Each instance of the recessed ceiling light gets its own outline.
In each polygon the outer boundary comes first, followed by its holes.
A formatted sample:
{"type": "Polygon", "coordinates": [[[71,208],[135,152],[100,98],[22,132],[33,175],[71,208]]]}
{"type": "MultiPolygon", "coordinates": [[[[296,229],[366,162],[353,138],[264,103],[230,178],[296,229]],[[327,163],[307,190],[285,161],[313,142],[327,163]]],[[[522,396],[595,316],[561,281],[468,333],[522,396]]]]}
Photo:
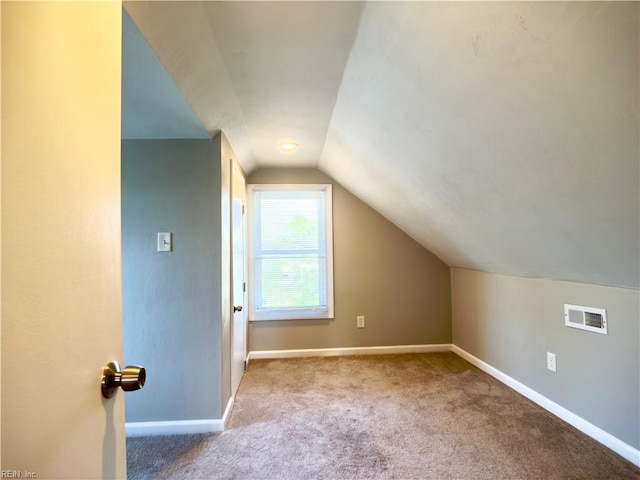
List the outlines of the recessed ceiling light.
{"type": "Polygon", "coordinates": [[[279,146],[280,150],[287,153],[291,153],[296,151],[297,149],[298,151],[299,146],[297,143],[289,141],[285,141],[287,142],[281,142],[279,146]]]}

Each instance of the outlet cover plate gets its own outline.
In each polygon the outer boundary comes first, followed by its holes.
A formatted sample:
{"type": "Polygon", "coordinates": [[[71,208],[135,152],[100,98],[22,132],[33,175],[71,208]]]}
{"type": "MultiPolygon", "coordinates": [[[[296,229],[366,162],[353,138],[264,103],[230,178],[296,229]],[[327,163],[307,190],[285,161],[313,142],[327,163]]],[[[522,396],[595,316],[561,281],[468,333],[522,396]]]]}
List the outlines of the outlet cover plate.
{"type": "Polygon", "coordinates": [[[547,352],[547,369],[553,372],[556,372],[556,357],[555,353],[547,352]]]}

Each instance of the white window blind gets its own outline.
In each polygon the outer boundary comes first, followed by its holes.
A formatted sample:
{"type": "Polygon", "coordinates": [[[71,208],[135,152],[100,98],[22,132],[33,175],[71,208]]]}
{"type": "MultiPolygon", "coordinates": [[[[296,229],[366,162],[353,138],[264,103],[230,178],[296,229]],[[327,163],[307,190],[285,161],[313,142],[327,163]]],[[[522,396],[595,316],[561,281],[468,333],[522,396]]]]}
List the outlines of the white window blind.
{"type": "Polygon", "coordinates": [[[251,244],[250,275],[250,320],[333,318],[332,236],[331,205],[331,185],[250,185],[251,244]]]}

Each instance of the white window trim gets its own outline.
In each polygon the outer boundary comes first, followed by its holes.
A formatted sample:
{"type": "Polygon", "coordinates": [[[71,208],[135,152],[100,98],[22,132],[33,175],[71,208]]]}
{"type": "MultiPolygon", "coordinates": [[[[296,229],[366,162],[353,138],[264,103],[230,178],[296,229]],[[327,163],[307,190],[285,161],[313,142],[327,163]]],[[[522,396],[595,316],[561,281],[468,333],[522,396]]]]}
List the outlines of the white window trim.
{"type": "Polygon", "coordinates": [[[290,320],[323,319],[334,319],[334,295],[333,266],[332,189],[332,184],[248,184],[248,248],[249,286],[248,290],[249,304],[249,321],[290,320]],[[293,308],[275,310],[271,312],[257,312],[255,308],[254,257],[254,197],[253,193],[257,190],[321,190],[325,191],[326,252],[327,260],[326,270],[327,300],[327,307],[319,309],[308,308],[304,309],[293,308]]]}

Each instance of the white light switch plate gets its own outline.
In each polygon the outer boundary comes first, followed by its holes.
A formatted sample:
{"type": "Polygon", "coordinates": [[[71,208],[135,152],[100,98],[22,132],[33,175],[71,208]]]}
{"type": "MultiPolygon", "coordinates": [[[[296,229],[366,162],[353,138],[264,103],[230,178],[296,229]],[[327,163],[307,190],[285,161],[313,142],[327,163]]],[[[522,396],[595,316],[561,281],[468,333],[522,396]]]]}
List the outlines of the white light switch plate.
{"type": "Polygon", "coordinates": [[[158,232],[157,243],[157,252],[172,252],[172,232],[158,232]]]}

